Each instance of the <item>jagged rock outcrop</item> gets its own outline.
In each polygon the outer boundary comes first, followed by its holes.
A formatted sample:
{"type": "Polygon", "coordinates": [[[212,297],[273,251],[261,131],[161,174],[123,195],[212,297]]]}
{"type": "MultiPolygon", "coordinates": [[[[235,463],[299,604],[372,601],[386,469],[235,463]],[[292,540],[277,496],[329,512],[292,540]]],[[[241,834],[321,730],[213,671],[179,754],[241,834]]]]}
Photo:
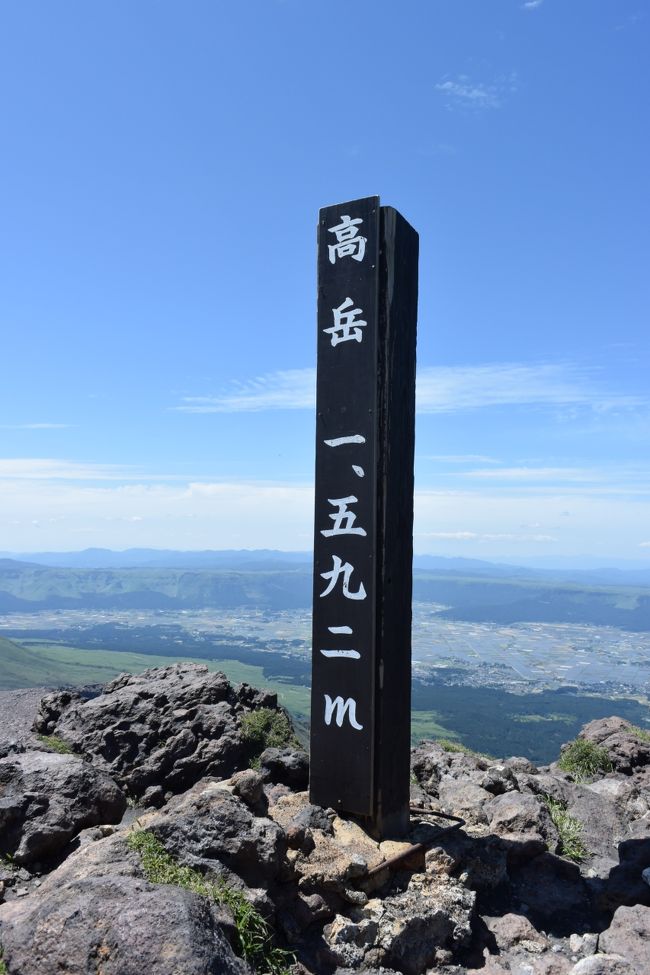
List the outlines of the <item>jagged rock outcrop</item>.
{"type": "Polygon", "coordinates": [[[102,694],[88,701],[69,691],[48,695],[43,699],[35,723],[36,730],[60,738],[75,752],[89,758],[95,766],[110,774],[131,797],[159,807],[168,798],[189,788],[205,775],[226,777],[247,764],[249,749],[242,733],[241,716],[258,708],[278,708],[276,695],[267,691],[257,691],[244,684],[235,689],[221,672],[209,672],[206,665],[184,663],[162,668],[154,668],[136,676],[122,675],[106,685],[102,694]]]}
{"type": "Polygon", "coordinates": [[[630,732],[630,725],[618,716],[589,722],[581,731],[578,738],[593,742],[606,750],[614,770],[626,775],[636,775],[646,784],[650,784],[650,738],[645,738],[630,732]]]}
{"type": "Polygon", "coordinates": [[[243,685],[237,688],[204,667],[181,665],[118,678],[91,700],[67,691],[44,698],[35,727],[64,741],[77,755],[57,755],[32,738],[0,760],[0,845],[15,861],[0,863],[0,942],[8,975],[129,975],[145,971],[160,975],[250,972],[238,927],[247,911],[274,928],[276,944],[296,953],[297,974],[498,975],[646,975],[650,969],[650,751],[644,736],[615,717],[586,725],[581,738],[606,750],[604,769],[583,780],[555,765],[538,769],[523,757],[499,761],[425,742],[413,751],[413,798],[417,806],[464,817],[464,828],[438,835],[433,815],[414,813],[408,838],[377,842],[356,822],[308,802],[308,757],[291,743],[266,749],[257,724],[255,767],[245,723],[262,708],[276,711],[275,697],[243,685]],[[392,871],[382,864],[401,852],[409,855],[392,871]],[[150,860],[134,839],[154,843],[150,860]],[[125,810],[124,788],[138,807],[125,810]]]}

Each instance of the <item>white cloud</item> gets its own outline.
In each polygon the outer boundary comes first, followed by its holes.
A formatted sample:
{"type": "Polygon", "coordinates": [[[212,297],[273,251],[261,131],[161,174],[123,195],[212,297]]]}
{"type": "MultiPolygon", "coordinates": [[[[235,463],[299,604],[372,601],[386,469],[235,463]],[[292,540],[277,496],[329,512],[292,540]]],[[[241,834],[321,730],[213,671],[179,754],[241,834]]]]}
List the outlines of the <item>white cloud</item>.
{"type": "Polygon", "coordinates": [[[245,482],[196,482],[177,484],[104,484],[35,479],[30,481],[0,479],[0,537],[2,549],[11,551],[64,550],[74,547],[73,537],[92,538],[92,544],[117,549],[132,547],[207,548],[248,548],[309,549],[312,541],[313,491],[312,485],[245,482]]]}
{"type": "Polygon", "coordinates": [[[530,10],[535,9],[541,6],[544,0],[524,0],[526,1],[522,4],[522,8],[530,10]]]}
{"type": "MultiPolygon", "coordinates": [[[[305,551],[311,549],[313,528],[313,486],[309,483],[194,480],[174,483],[121,483],[59,478],[9,479],[0,479],[0,547],[6,551],[64,550],[91,544],[116,549],[135,547],[159,547],[183,549],[264,548],[305,551]]],[[[586,554],[603,559],[639,557],[639,525],[650,524],[650,498],[637,495],[589,494],[587,490],[525,485],[501,487],[488,480],[473,490],[415,490],[415,543],[417,552],[470,555],[485,558],[531,553],[542,547],[561,555],[586,554]],[[561,517],[569,509],[572,517],[561,517]]],[[[650,544],[641,544],[642,552],[650,549],[650,544]]]]}
{"type": "Polygon", "coordinates": [[[650,548],[650,541],[647,541],[639,543],[639,547],[644,548],[650,548]]]}
{"type": "MultiPolygon", "coordinates": [[[[595,371],[569,363],[514,363],[423,367],[418,371],[416,385],[416,400],[418,413],[451,413],[493,406],[539,406],[588,408],[603,413],[617,409],[631,409],[645,404],[644,399],[608,389],[595,371]]],[[[185,397],[176,410],[187,413],[226,413],[277,410],[315,409],[316,372],[313,368],[305,368],[268,373],[247,381],[234,383],[227,389],[212,395],[185,397]]]]}
{"type": "Polygon", "coordinates": [[[509,76],[501,76],[491,83],[475,82],[469,76],[464,74],[458,75],[455,79],[447,78],[440,81],[435,87],[444,97],[447,109],[460,108],[473,110],[494,109],[501,107],[505,98],[517,91],[518,84],[516,73],[512,72],[509,76]]]}

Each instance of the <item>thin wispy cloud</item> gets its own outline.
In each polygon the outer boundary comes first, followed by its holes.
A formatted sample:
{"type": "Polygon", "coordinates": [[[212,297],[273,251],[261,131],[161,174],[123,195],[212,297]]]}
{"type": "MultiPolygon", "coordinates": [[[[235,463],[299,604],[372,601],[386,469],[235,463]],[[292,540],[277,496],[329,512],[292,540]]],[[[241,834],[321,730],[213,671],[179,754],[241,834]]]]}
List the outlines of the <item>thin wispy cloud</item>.
{"type": "Polygon", "coordinates": [[[554,536],[546,534],[495,533],[482,533],[471,531],[454,531],[452,532],[430,532],[420,533],[418,537],[423,538],[433,538],[441,540],[456,541],[499,541],[522,542],[556,542],[558,539],[554,536]]]}
{"type": "Polygon", "coordinates": [[[454,78],[446,77],[436,84],[435,88],[442,95],[447,109],[451,110],[459,108],[480,111],[500,108],[506,99],[517,91],[518,83],[516,72],[500,77],[489,83],[472,80],[469,75],[463,74],[459,75],[454,78]]]}
{"type": "Polygon", "coordinates": [[[0,458],[0,480],[58,480],[81,481],[105,481],[156,480],[166,479],[159,475],[151,478],[139,471],[119,465],[83,463],[63,459],[49,458],[0,458]]]}
{"type": "Polygon", "coordinates": [[[477,454],[435,454],[433,455],[426,455],[421,459],[447,464],[473,464],[477,463],[490,464],[499,464],[498,459],[483,455],[477,454]]]}
{"type": "Polygon", "coordinates": [[[612,467],[591,467],[525,466],[475,469],[467,471],[455,472],[456,477],[485,481],[510,483],[522,487],[528,484],[538,486],[551,485],[564,491],[567,486],[576,485],[583,491],[590,486],[603,493],[614,493],[646,494],[650,493],[650,469],[622,464],[618,464],[612,467]]]}
{"type": "Polygon", "coordinates": [[[0,429],[7,430],[14,430],[18,431],[23,430],[51,430],[68,429],[72,425],[64,423],[40,422],[36,423],[6,424],[0,424],[0,429]]]}
{"type": "Polygon", "coordinates": [[[419,371],[417,378],[417,406],[420,413],[448,413],[494,406],[520,405],[525,406],[585,406],[597,410],[640,406],[643,402],[641,398],[608,390],[593,371],[571,364],[543,363],[539,364],[496,363],[475,366],[430,367],[419,371]]]}
{"type": "Polygon", "coordinates": [[[530,10],[535,9],[541,6],[544,0],[526,0],[522,5],[522,9],[530,10]]]}
{"type": "MultiPolygon", "coordinates": [[[[550,364],[493,363],[475,366],[454,366],[426,367],[419,370],[416,385],[416,403],[419,414],[452,413],[493,407],[514,406],[526,407],[583,408],[602,413],[614,410],[628,410],[647,405],[643,398],[610,389],[600,380],[597,372],[568,363],[550,364]]],[[[316,370],[307,368],[268,373],[248,381],[234,383],[227,389],[212,395],[185,397],[175,409],[179,412],[201,414],[315,409],[316,370]]]]}
{"type": "Polygon", "coordinates": [[[496,469],[479,469],[464,472],[460,475],[469,478],[516,481],[552,482],[591,483],[604,480],[601,472],[581,468],[545,467],[504,467],[496,469]]]}
{"type": "Polygon", "coordinates": [[[248,381],[233,383],[230,389],[215,395],[185,397],[181,405],[174,409],[181,412],[199,414],[208,413],[257,412],[269,410],[282,410],[313,409],[315,405],[316,389],[316,371],[310,367],[303,369],[285,370],[260,376],[248,381]]]}

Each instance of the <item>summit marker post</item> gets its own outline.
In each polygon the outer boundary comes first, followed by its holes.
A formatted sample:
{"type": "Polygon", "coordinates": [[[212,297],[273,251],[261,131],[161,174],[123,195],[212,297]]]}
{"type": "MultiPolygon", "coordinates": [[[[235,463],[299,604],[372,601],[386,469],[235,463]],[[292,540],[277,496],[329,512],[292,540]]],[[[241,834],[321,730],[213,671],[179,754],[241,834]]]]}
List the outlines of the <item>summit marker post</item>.
{"type": "Polygon", "coordinates": [[[418,267],[418,234],[394,208],[380,206],[379,197],[370,197],[321,209],[318,228],[318,340],[310,792],[311,802],[365,818],[371,832],[380,837],[403,835],[409,824],[412,552],[415,373],[418,267]]]}

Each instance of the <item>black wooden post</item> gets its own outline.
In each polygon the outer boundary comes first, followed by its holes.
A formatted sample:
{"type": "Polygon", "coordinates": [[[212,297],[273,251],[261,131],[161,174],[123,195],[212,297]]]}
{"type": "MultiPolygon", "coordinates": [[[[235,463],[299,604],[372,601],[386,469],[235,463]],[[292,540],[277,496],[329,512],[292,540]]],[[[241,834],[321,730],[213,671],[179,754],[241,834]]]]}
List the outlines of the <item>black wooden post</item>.
{"type": "Polygon", "coordinates": [[[318,285],[318,351],[310,797],[315,803],[362,816],[377,836],[400,835],[408,826],[409,786],[413,482],[418,236],[394,209],[380,206],[378,196],[321,209],[319,224],[318,285]]]}

